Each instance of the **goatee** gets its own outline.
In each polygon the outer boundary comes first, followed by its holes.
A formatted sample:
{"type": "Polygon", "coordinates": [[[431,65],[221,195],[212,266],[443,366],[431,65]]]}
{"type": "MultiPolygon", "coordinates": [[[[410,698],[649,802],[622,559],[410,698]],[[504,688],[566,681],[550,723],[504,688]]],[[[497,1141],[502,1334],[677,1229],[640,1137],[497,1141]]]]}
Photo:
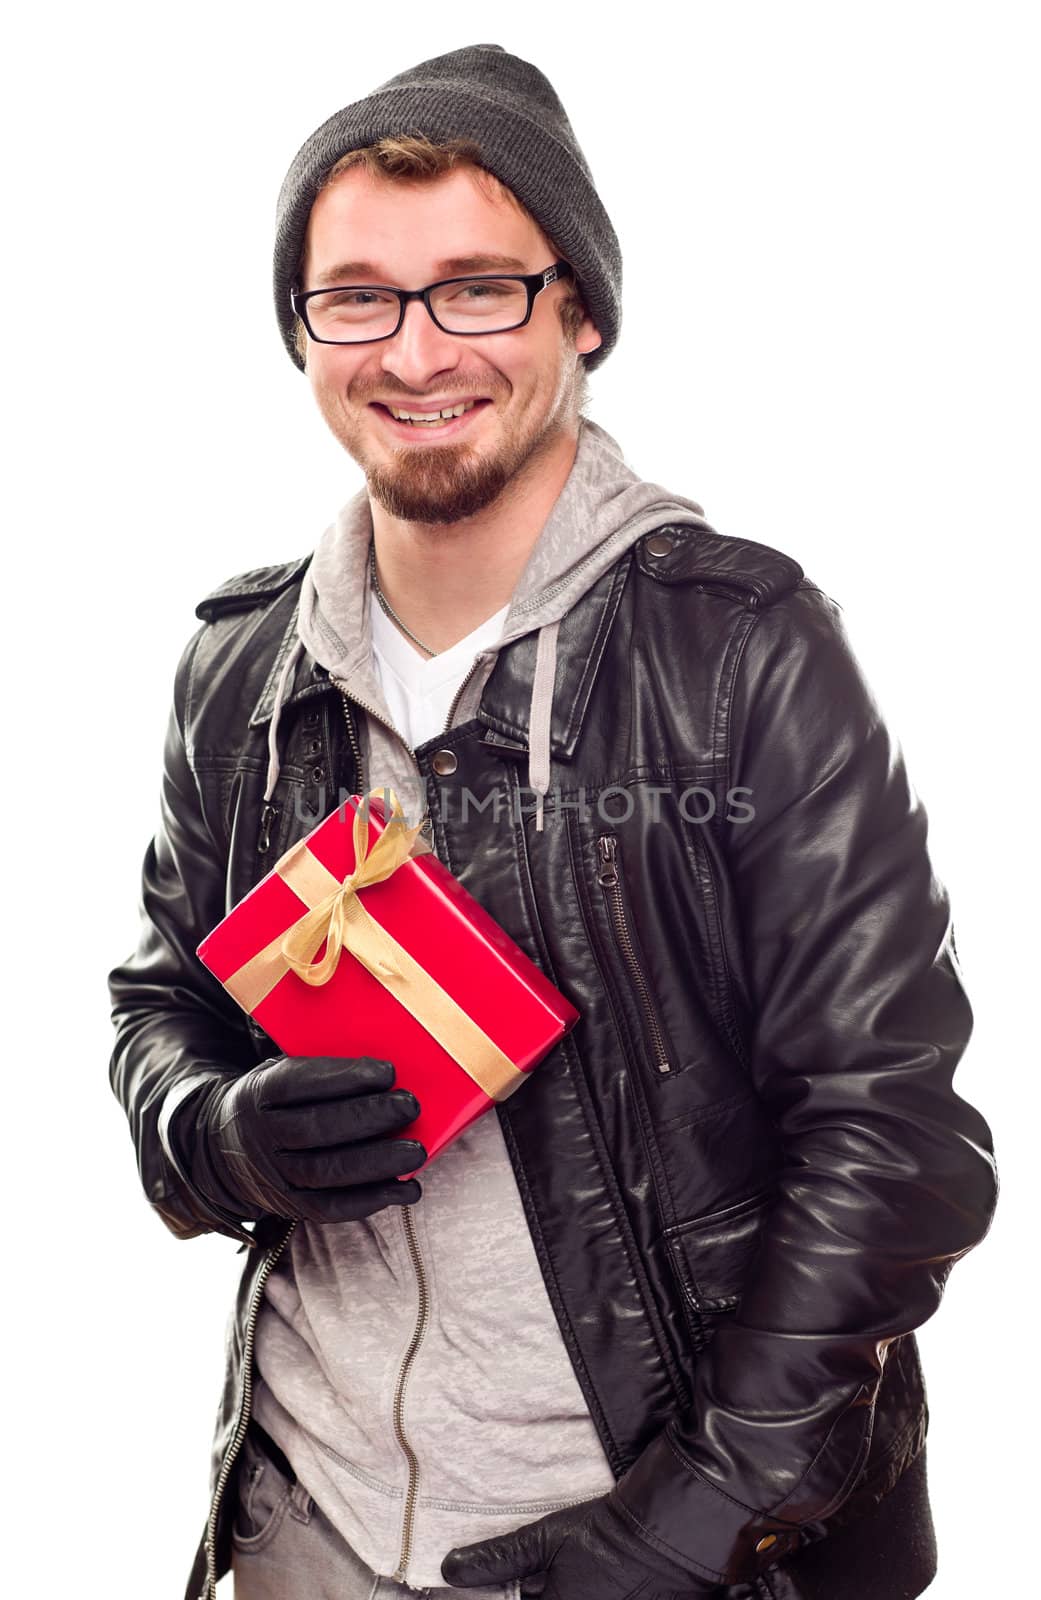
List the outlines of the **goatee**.
{"type": "Polygon", "coordinates": [[[438,447],[397,450],[392,467],[373,466],[366,476],[369,493],[391,515],[405,521],[429,524],[452,524],[479,513],[496,500],[515,473],[518,465],[508,452],[489,458],[472,457],[469,447],[438,447]]]}

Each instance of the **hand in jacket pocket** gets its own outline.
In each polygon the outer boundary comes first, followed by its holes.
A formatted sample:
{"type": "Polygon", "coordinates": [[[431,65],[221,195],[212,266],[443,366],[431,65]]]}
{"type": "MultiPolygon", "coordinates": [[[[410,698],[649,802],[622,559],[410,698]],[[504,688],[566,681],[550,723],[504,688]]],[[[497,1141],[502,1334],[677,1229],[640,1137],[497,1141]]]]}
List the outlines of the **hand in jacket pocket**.
{"type": "Polygon", "coordinates": [[[698,1600],[703,1597],[724,1595],[725,1589],[707,1582],[659,1554],[641,1539],[637,1530],[617,1508],[609,1494],[552,1513],[508,1533],[449,1551],[440,1568],[446,1583],[462,1587],[488,1585],[521,1579],[521,1597],[540,1596],[542,1600],[645,1600],[698,1600]]]}

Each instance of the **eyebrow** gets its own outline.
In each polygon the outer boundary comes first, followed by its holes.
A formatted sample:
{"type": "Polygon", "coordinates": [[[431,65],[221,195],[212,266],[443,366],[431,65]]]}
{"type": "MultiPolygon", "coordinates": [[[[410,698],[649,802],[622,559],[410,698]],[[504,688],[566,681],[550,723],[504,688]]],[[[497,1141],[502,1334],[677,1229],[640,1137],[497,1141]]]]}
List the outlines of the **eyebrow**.
{"type": "MultiPolygon", "coordinates": [[[[524,271],[527,265],[519,258],[501,254],[483,253],[443,259],[435,265],[437,270],[444,277],[495,270],[524,271]]],[[[315,276],[314,283],[316,287],[348,284],[354,282],[384,282],[384,275],[376,264],[366,261],[348,261],[339,263],[315,276]]]]}

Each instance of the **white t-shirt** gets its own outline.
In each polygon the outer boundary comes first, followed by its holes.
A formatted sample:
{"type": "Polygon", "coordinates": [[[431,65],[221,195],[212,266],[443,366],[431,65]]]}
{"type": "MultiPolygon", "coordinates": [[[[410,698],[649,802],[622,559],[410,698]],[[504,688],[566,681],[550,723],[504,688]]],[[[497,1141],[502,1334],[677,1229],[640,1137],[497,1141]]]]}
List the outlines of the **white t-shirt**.
{"type": "Polygon", "coordinates": [[[383,692],[395,725],[412,750],[442,732],[455,695],[479,651],[499,641],[509,607],[508,603],[455,645],[431,658],[421,653],[388,617],[370,591],[368,602],[373,656],[383,692]]]}

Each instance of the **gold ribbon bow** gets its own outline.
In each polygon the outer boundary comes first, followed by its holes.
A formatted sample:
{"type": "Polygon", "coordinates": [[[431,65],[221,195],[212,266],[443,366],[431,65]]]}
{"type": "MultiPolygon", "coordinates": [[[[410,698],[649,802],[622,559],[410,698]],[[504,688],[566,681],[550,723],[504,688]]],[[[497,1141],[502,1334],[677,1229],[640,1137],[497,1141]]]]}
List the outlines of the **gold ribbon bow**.
{"type": "MultiPolygon", "coordinates": [[[[395,956],[396,942],[377,924],[358,898],[356,891],[387,879],[409,857],[423,825],[407,826],[400,803],[392,790],[384,791],[392,813],[376,843],[369,849],[368,805],[373,789],[355,812],[353,827],[355,869],[314,904],[307,893],[301,896],[313,908],[284,934],[280,950],[288,966],[308,985],[321,986],[333,976],[345,945],[378,980],[401,975],[395,956]],[[325,938],[328,944],[321,962],[309,959],[325,938]]],[[[302,841],[277,862],[275,870],[294,888],[300,885],[314,893],[313,875],[301,857],[301,851],[316,860],[302,841]]]]}
{"type": "Polygon", "coordinates": [[[394,791],[374,789],[362,801],[354,815],[355,869],[340,881],[301,840],[284,853],[273,869],[309,910],[223,982],[229,993],[250,1015],[290,969],[311,986],[325,985],[333,975],[345,949],[388,990],[492,1100],[505,1100],[527,1077],[462,1008],[371,915],[358,897],[358,891],[389,878],[412,854],[423,824],[409,827],[394,791]],[[392,813],[375,844],[369,849],[368,808],[372,796],[384,796],[392,813]],[[320,962],[312,959],[324,940],[327,948],[320,962]]]}

